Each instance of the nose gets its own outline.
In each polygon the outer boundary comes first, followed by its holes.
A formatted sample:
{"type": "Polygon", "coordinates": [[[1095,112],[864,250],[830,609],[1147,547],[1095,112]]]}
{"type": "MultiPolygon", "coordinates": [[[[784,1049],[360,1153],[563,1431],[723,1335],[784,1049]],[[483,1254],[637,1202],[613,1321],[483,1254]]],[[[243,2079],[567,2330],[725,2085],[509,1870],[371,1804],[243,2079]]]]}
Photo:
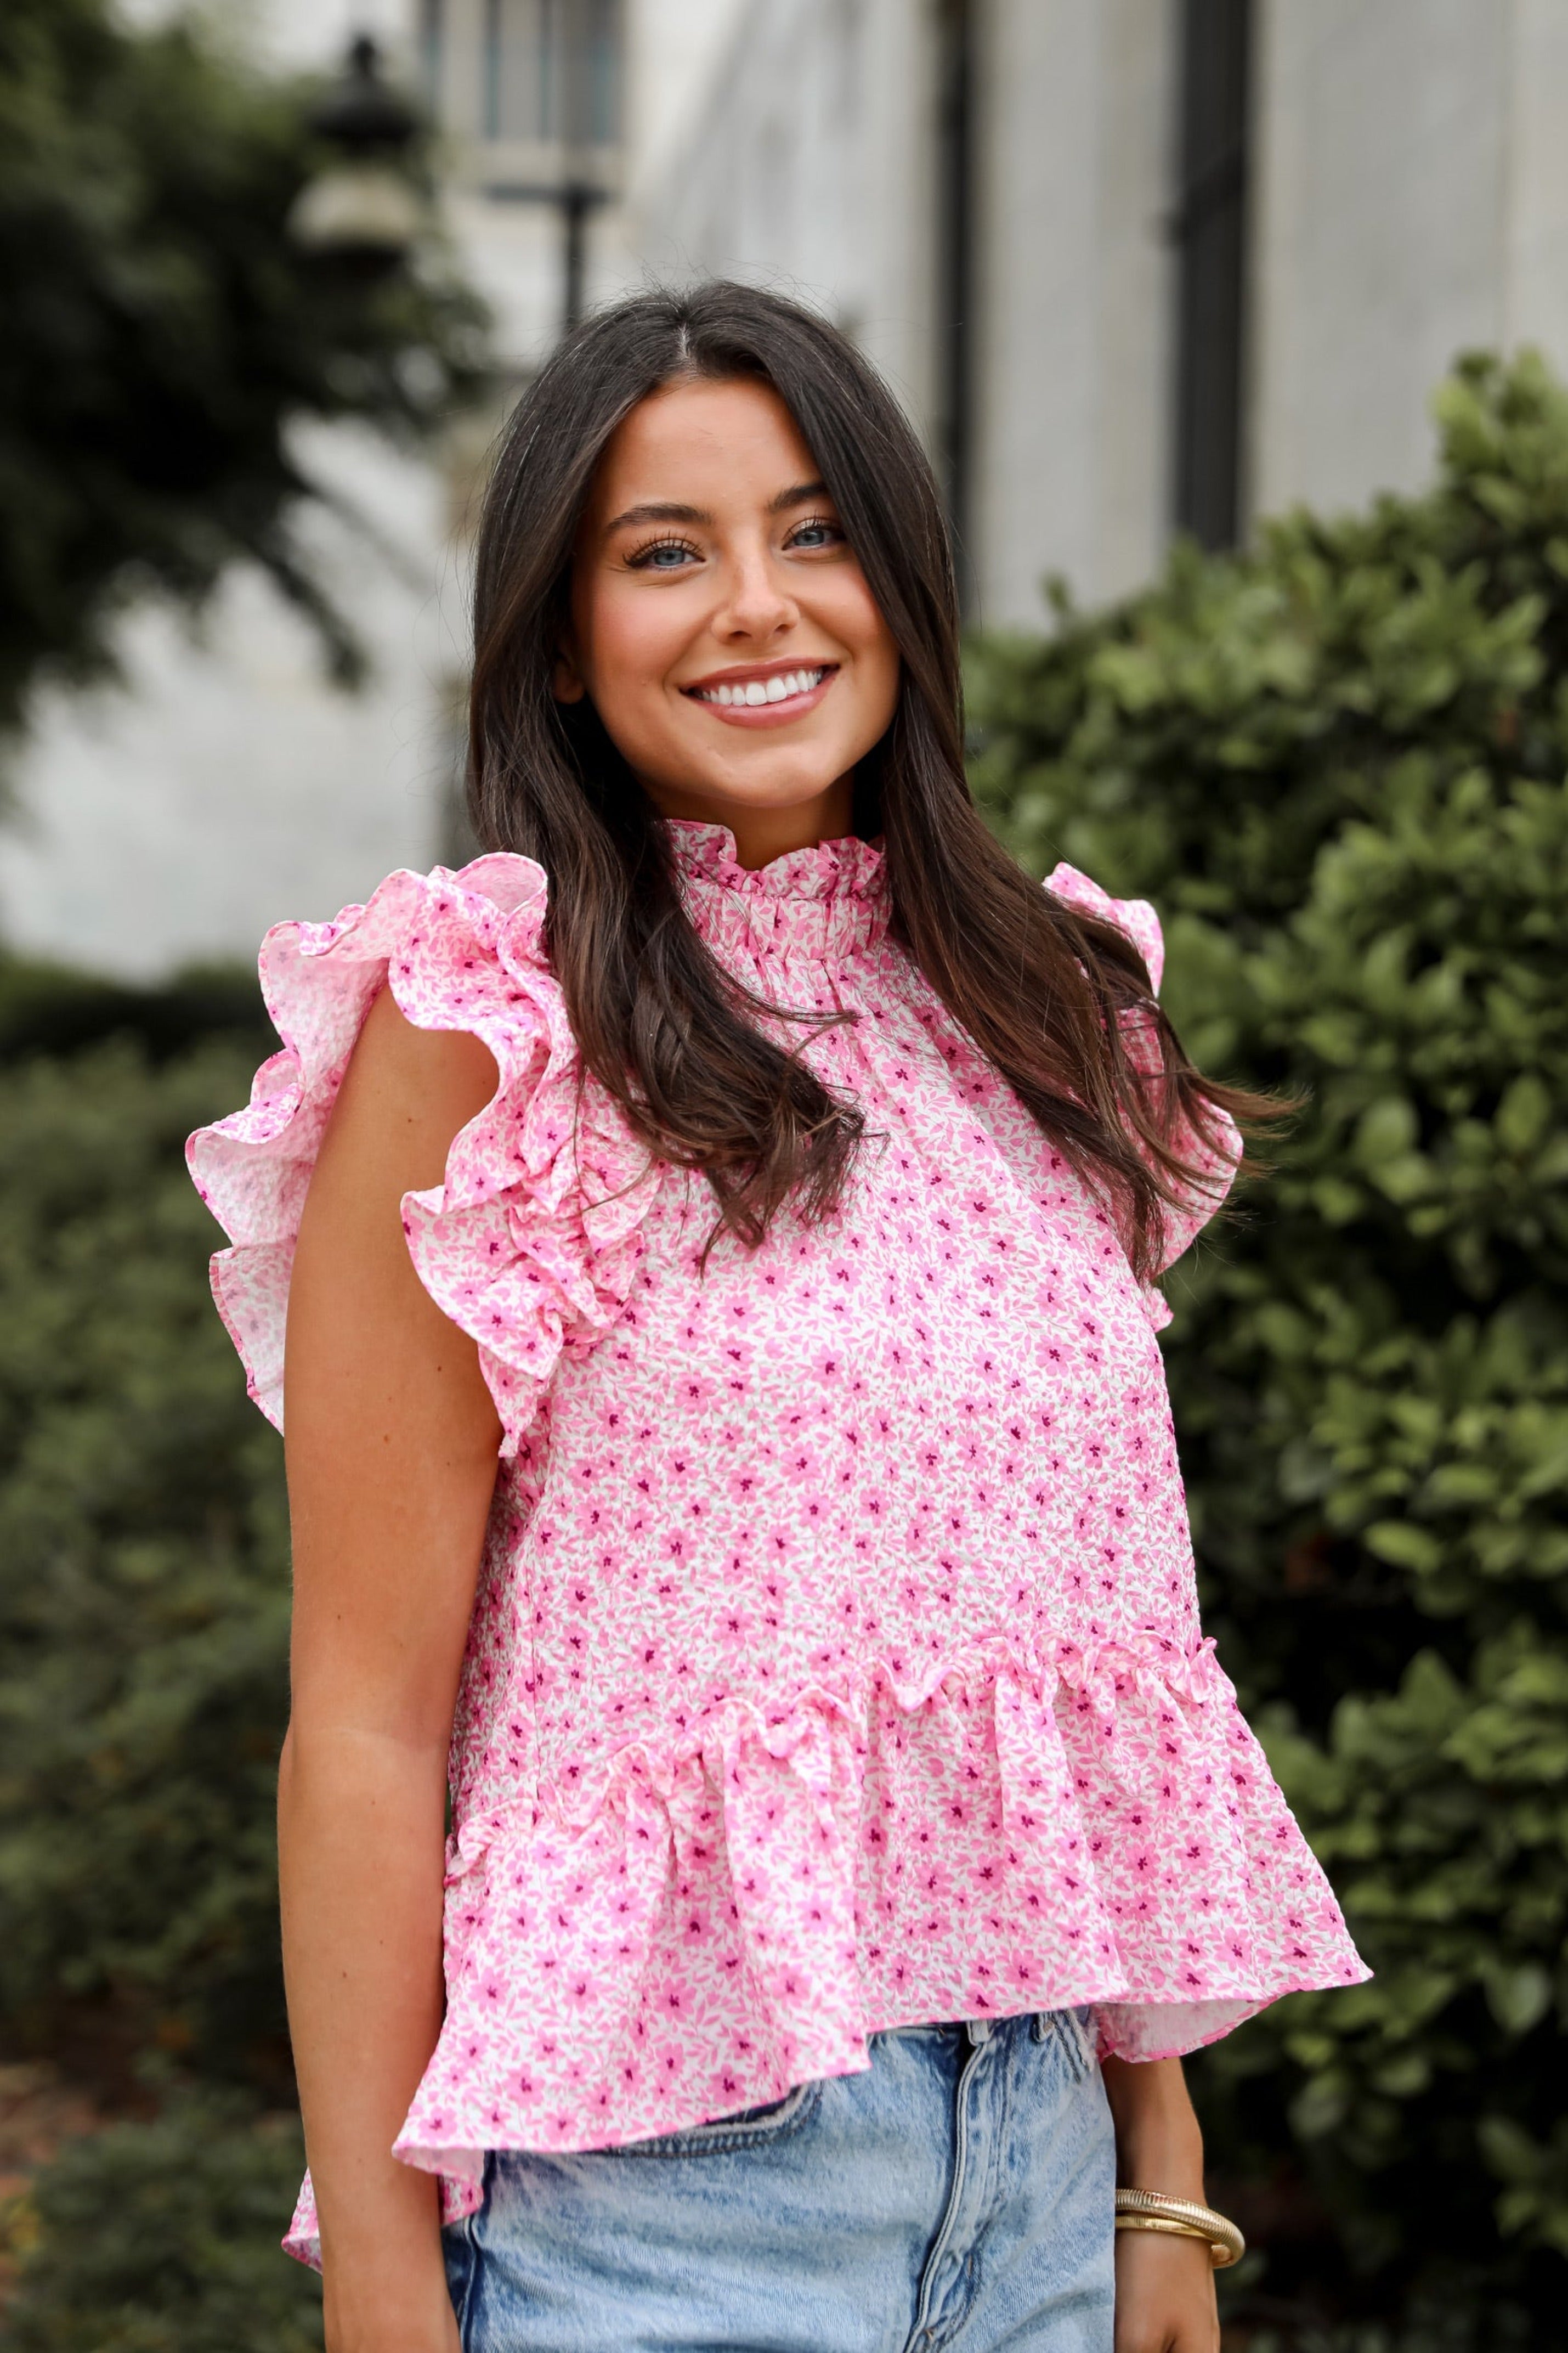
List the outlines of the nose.
{"type": "Polygon", "coordinates": [[[711,621],[715,635],[729,641],[762,645],[799,621],[799,608],[770,546],[761,541],[734,551],[726,570],[721,604],[711,621]]]}

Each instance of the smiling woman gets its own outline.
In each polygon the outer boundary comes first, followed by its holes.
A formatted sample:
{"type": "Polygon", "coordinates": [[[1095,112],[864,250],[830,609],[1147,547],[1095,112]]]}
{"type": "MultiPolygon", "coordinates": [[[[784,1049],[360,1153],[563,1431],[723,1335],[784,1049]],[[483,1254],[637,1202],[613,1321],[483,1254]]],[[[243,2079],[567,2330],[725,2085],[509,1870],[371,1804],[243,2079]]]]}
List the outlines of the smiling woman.
{"type": "Polygon", "coordinates": [[[895,2353],[961,2332],[973,2352],[1215,2353],[1211,2266],[1238,2242],[1209,2209],[1179,2057],[1285,1991],[1362,1975],[1333,1903],[1203,1637],[1155,1330],[1166,1313],[1153,1282],[1220,1203],[1249,1105],[1194,1071],[1158,1007],[1159,922],[1063,867],[1040,892],[984,830],[963,780],[952,569],[931,472],[888,390],[823,321],[766,294],[719,286],[623,303],[573,335],[519,406],[496,470],[479,553],[469,797],[489,852],[459,873],[397,874],[330,925],[279,925],[263,949],[268,1000],[287,1040],[245,1111],[192,1141],[193,1169],[234,1240],[215,1281],[260,1403],[286,1411],[295,1572],[293,1714],[279,1788],[285,1962],[311,2173],[289,2242],[325,2269],[331,2353],[512,2353],[718,2345],[775,2353],[895,2353]]]}
{"type": "Polygon", "coordinates": [[[801,844],[845,834],[882,839],[896,923],[929,984],[1077,1171],[1106,1197],[1136,1273],[1149,1278],[1245,1103],[1194,1071],[1161,1012],[1137,945],[1096,905],[1041,893],[999,848],[973,808],[963,774],[957,604],[947,531],[931,470],[896,401],[843,337],[807,311],[738,287],[713,285],[689,298],[642,297],[586,322],[521,403],[500,452],[479,541],[468,788],[479,839],[532,858],[551,879],[547,938],[584,1062],[659,1157],[701,1173],[723,1224],[753,1242],[788,1199],[816,1214],[835,1199],[862,1127],[856,1103],[833,1099],[789,1038],[764,1035],[693,930],[662,818],[729,823],[742,865],[757,869],[801,844]],[[774,664],[796,669],[823,655],[830,674],[778,728],[735,720],[774,664]],[[690,708],[728,679],[731,701],[690,708]]]}
{"type": "Polygon", "coordinates": [[[611,737],[664,815],[731,826],[742,864],[757,869],[786,851],[851,832],[852,778],[890,725],[900,689],[900,655],[794,417],[770,385],[746,380],[679,382],[638,404],[610,438],[577,536],[568,627],[562,634],[553,690],[563,702],[589,697],[611,737]]]}

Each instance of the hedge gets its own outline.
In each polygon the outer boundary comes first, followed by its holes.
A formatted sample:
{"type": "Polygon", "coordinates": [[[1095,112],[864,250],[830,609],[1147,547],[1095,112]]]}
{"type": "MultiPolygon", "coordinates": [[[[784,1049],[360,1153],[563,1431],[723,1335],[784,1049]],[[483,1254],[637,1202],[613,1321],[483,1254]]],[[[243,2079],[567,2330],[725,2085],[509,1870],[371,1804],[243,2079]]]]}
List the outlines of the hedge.
{"type": "Polygon", "coordinates": [[[1168,1361],[1209,1620],[1376,1975],[1364,1989],[1289,2000],[1195,2065],[1220,2187],[1259,2247],[1229,2295],[1238,2343],[1500,2348],[1556,2343],[1568,2234],[1568,396],[1531,355],[1466,359],[1436,396],[1440,467],[1432,490],[1335,520],[1293,512],[1230,557],[1178,547],[1155,586],[1107,612],[1081,614],[1058,587],[1047,635],[983,642],[971,666],[976,791],[1003,835],[1037,871],[1065,855],[1114,891],[1156,901],[1171,943],[1166,1001],[1200,1060],[1300,1102],[1270,1177],[1174,1277],[1168,1361]]]}
{"type": "Polygon", "coordinates": [[[107,2132],[68,2145],[0,2215],[0,2267],[20,2274],[0,2343],[34,2353],[301,2353],[321,2343],[319,2289],[277,2250],[301,2161],[283,2014],[276,1918],[272,1785],[286,1704],[287,1535],[279,1440],[254,1410],[207,1293],[206,1261],[218,1233],[184,1176],[182,1145],[188,1128],[240,1101],[268,1036],[253,979],[195,974],[162,990],[119,989],[15,962],[0,965],[0,2050],[12,2058],[50,2058],[114,2120],[107,2132]]]}

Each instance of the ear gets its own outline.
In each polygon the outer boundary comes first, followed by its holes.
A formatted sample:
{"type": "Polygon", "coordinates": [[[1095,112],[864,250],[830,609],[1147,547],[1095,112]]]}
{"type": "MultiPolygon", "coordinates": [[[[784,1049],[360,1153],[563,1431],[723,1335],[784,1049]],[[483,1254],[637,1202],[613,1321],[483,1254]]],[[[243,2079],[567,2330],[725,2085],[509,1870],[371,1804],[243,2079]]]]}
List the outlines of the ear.
{"type": "Polygon", "coordinates": [[[585,681],[578,666],[574,649],[568,634],[559,642],[552,670],[552,691],[554,699],[564,703],[574,703],[583,700],[587,692],[585,681]]]}

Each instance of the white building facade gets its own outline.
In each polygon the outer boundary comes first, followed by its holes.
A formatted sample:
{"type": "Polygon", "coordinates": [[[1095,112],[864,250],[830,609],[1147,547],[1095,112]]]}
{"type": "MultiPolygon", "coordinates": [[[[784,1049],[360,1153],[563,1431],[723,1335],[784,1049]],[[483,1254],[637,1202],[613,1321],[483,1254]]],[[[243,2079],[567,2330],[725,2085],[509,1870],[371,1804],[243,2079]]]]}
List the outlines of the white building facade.
{"type": "MultiPolygon", "coordinates": [[[[836,317],[889,376],[929,443],[960,532],[972,617],[991,625],[1041,626],[1043,578],[1057,573],[1090,603],[1146,581],[1177,527],[1220,544],[1298,499],[1334,509],[1423,480],[1432,462],[1431,390],[1460,349],[1536,343],[1568,371],[1568,8],[1563,0],[572,0],[595,28],[571,139],[563,121],[560,38],[567,0],[272,0],[264,11],[235,2],[238,22],[280,62],[330,64],[364,30],[429,98],[446,135],[446,215],[465,268],[493,305],[507,388],[518,388],[560,332],[573,231],[553,189],[588,184],[574,264],[584,302],[645,280],[735,274],[805,297],[836,317]]],[[[374,658],[371,686],[350,698],[326,685],[310,637],[260,580],[237,573],[197,644],[155,609],[127,628],[128,689],[48,702],[18,770],[21,816],[0,830],[0,939],[14,947],[147,977],[196,958],[243,956],[281,914],[328,915],[399,863],[426,865],[451,845],[456,721],[467,657],[465,488],[481,470],[486,427],[435,461],[406,460],[353,432],[318,436],[307,454],[376,522],[379,547],[319,516],[321,564],[374,658]]]]}
{"type": "Polygon", "coordinates": [[[1042,576],[1058,572],[1088,601],[1118,595],[1147,579],[1178,524],[1216,542],[1245,533],[1250,518],[1301,500],[1335,508],[1424,480],[1432,459],[1429,395],[1459,350],[1536,343],[1568,369],[1568,9],[1552,0],[746,0],[687,139],[633,190],[638,248],[662,265],[800,288],[848,325],[901,388],[953,487],[977,619],[1037,626],[1042,576]]]}

